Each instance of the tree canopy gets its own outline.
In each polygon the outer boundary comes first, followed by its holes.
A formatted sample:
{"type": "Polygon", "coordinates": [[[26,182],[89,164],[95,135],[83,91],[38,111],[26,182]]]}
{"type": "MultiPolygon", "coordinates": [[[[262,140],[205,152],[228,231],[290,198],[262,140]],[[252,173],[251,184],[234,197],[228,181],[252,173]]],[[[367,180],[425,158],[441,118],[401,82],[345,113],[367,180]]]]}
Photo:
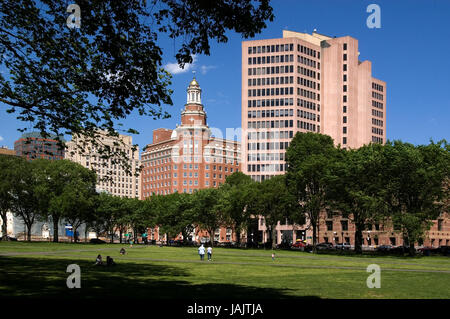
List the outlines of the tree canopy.
{"type": "MultiPolygon", "coordinates": [[[[134,111],[156,119],[168,117],[168,113],[162,108],[164,104],[171,105],[171,76],[162,66],[162,48],[159,39],[168,36],[181,42],[175,57],[181,66],[192,61],[192,54],[210,54],[210,41],[227,42],[227,31],[232,30],[247,38],[259,33],[266,25],[267,20],[273,21],[272,9],[269,5],[269,0],[213,0],[128,0],[120,1],[78,0],[81,22],[79,28],[68,28],[67,2],[48,0],[5,0],[0,3],[0,65],[8,71],[0,74],[0,102],[6,104],[8,113],[16,113],[18,119],[30,124],[44,136],[51,133],[61,136],[65,134],[82,135],[95,145],[99,145],[106,155],[111,157],[118,156],[122,165],[129,168],[126,158],[116,150],[100,145],[98,140],[99,128],[113,136],[117,136],[121,120],[134,111]]],[[[138,133],[132,128],[120,129],[129,133],[138,133]]]]}
{"type": "Polygon", "coordinates": [[[315,248],[317,241],[317,230],[319,226],[320,213],[328,207],[327,192],[329,185],[327,181],[330,171],[338,156],[338,152],[330,136],[309,132],[307,133],[297,133],[292,140],[289,147],[286,152],[286,162],[288,165],[288,169],[286,173],[286,182],[291,193],[295,196],[308,220],[309,224],[313,231],[313,244],[315,248]]]}

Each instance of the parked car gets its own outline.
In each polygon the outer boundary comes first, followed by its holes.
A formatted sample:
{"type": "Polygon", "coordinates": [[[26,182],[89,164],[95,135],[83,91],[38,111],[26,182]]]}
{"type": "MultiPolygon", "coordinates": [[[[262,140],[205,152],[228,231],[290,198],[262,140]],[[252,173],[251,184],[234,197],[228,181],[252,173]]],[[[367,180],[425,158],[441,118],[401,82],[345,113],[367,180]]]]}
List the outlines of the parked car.
{"type": "Polygon", "coordinates": [[[351,249],[351,245],[350,244],[345,242],[346,243],[340,243],[336,244],[335,248],[338,250],[340,249],[341,250],[347,250],[351,249]]]}
{"type": "Polygon", "coordinates": [[[291,248],[297,249],[301,248],[305,248],[308,244],[304,241],[300,240],[297,240],[296,242],[291,245],[291,248]]]}
{"type": "Polygon", "coordinates": [[[388,252],[394,247],[391,245],[381,245],[377,247],[376,250],[376,251],[381,252],[388,252]]]}
{"type": "MultiPolygon", "coordinates": [[[[17,238],[9,236],[7,236],[6,239],[6,241],[17,241],[17,238]]],[[[0,237],[0,241],[1,241],[3,237],[0,237]]]]}
{"type": "Polygon", "coordinates": [[[410,248],[407,246],[395,246],[390,249],[389,252],[395,254],[403,254],[408,253],[410,248]]]}
{"type": "Polygon", "coordinates": [[[417,252],[424,255],[425,256],[430,256],[431,254],[435,254],[440,252],[441,251],[440,248],[432,247],[428,246],[424,246],[424,247],[417,249],[417,252]]]}
{"type": "Polygon", "coordinates": [[[319,250],[329,250],[333,249],[333,245],[330,243],[320,243],[316,245],[316,249],[319,250]]]}
{"type": "MultiPolygon", "coordinates": [[[[217,246],[217,247],[232,248],[237,247],[237,243],[235,242],[220,242],[217,246]]],[[[243,244],[242,242],[241,244],[243,244]]]]}
{"type": "Polygon", "coordinates": [[[450,246],[440,246],[440,253],[444,255],[445,256],[446,256],[450,255],[450,246]]]}
{"type": "Polygon", "coordinates": [[[96,238],[92,238],[90,241],[91,244],[105,244],[106,242],[100,239],[96,238]]]}

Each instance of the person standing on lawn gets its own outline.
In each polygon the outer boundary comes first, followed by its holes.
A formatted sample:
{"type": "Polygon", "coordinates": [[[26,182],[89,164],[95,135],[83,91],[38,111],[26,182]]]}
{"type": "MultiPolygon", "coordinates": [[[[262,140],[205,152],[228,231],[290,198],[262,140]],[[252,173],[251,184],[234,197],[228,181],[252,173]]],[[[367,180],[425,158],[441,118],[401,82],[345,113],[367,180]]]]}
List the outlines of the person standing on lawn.
{"type": "Polygon", "coordinates": [[[200,260],[202,260],[203,262],[205,253],[205,249],[202,243],[201,245],[198,249],[199,254],[200,256],[200,260]]]}
{"type": "Polygon", "coordinates": [[[208,261],[212,261],[212,248],[210,245],[207,249],[208,261]]]}

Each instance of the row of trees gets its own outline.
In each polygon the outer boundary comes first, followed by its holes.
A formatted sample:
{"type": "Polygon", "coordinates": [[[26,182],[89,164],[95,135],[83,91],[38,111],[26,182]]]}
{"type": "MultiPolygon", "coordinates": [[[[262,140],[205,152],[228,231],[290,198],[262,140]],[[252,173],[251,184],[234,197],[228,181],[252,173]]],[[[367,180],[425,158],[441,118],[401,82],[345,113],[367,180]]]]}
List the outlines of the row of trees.
{"type": "MultiPolygon", "coordinates": [[[[99,233],[105,233],[113,240],[115,234],[120,232],[120,237],[131,228],[135,236],[150,227],[159,226],[161,232],[172,238],[182,233],[184,240],[194,230],[206,230],[210,236],[220,227],[232,227],[239,243],[242,234],[256,216],[263,216],[274,247],[277,222],[287,220],[296,225],[306,225],[312,229],[314,247],[318,240],[317,236],[319,224],[325,210],[329,210],[350,220],[355,226],[355,248],[361,253],[362,233],[367,225],[377,223],[392,227],[403,234],[404,242],[414,249],[414,243],[422,238],[434,219],[448,209],[450,165],[449,146],[445,141],[417,146],[399,141],[389,142],[384,145],[372,144],[349,150],[334,146],[330,136],[313,133],[297,133],[286,152],[287,173],[256,183],[249,177],[240,172],[230,175],[224,184],[217,188],[204,189],[191,194],[156,195],[145,201],[116,197],[95,191],[96,178],[95,173],[73,162],[39,160],[28,162],[18,158],[0,157],[0,211],[2,219],[6,222],[6,211],[10,210],[25,222],[30,240],[31,225],[37,220],[52,220],[54,227],[54,241],[58,241],[58,222],[63,219],[72,225],[75,232],[82,223],[99,233]]],[[[3,223],[3,234],[6,234],[6,223],[3,223]]]]}
{"type": "Polygon", "coordinates": [[[0,156],[0,216],[3,220],[2,229],[2,234],[5,239],[7,235],[7,212],[10,211],[22,220],[27,229],[27,239],[31,241],[31,228],[36,221],[49,221],[53,222],[54,241],[58,241],[58,226],[61,220],[65,220],[73,225],[75,231],[79,226],[92,218],[96,203],[96,182],[97,178],[95,172],[87,169],[78,164],[66,160],[54,161],[39,159],[30,162],[18,157],[0,156]]]}
{"type": "Polygon", "coordinates": [[[436,219],[444,210],[448,212],[450,153],[449,144],[445,141],[416,146],[398,141],[388,142],[384,145],[378,144],[370,144],[357,149],[348,150],[334,147],[332,139],[325,135],[308,133],[296,135],[286,153],[286,160],[289,166],[286,176],[286,180],[289,190],[300,204],[302,215],[306,215],[313,229],[313,241],[315,246],[320,213],[327,209],[350,219],[355,224],[355,250],[361,253],[362,233],[368,224],[382,223],[402,232],[404,244],[410,247],[410,253],[414,252],[414,244],[424,237],[425,232],[430,228],[432,220],[436,219]]]}

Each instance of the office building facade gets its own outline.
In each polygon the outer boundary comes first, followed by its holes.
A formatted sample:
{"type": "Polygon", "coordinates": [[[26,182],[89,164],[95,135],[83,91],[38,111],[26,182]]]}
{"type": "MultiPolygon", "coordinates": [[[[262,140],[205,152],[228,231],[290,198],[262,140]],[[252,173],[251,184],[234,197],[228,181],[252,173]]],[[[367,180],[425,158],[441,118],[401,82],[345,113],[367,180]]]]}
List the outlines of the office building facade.
{"type": "Polygon", "coordinates": [[[128,159],[131,172],[127,172],[121,164],[115,163],[113,158],[104,159],[98,151],[97,147],[86,141],[84,137],[80,137],[74,136],[71,141],[66,143],[66,159],[70,160],[95,171],[97,175],[97,190],[107,192],[115,196],[134,198],[140,198],[140,182],[139,169],[140,165],[139,152],[139,148],[133,149],[132,138],[131,136],[119,134],[119,137],[115,137],[107,136],[105,132],[100,132],[101,144],[110,146],[114,151],[121,151],[125,153],[128,159]],[[84,144],[85,148],[83,152],[77,147],[84,144]]]}
{"type": "Polygon", "coordinates": [[[328,37],[315,32],[311,34],[288,31],[283,31],[283,37],[278,39],[243,41],[242,46],[242,140],[243,153],[242,164],[243,171],[258,182],[275,175],[286,172],[285,151],[296,132],[316,132],[331,136],[335,143],[347,148],[356,148],[371,142],[382,143],[386,141],[386,83],[373,77],[371,73],[371,61],[359,61],[358,40],[349,36],[334,38],[328,37]]]}
{"type": "MultiPolygon", "coordinates": [[[[17,156],[25,157],[28,160],[38,159],[59,160],[64,159],[64,148],[60,145],[59,145],[55,135],[51,135],[47,137],[43,137],[40,133],[36,132],[23,134],[14,144],[14,150],[17,156]]],[[[63,143],[64,141],[62,138],[61,140],[63,143]]]]}

